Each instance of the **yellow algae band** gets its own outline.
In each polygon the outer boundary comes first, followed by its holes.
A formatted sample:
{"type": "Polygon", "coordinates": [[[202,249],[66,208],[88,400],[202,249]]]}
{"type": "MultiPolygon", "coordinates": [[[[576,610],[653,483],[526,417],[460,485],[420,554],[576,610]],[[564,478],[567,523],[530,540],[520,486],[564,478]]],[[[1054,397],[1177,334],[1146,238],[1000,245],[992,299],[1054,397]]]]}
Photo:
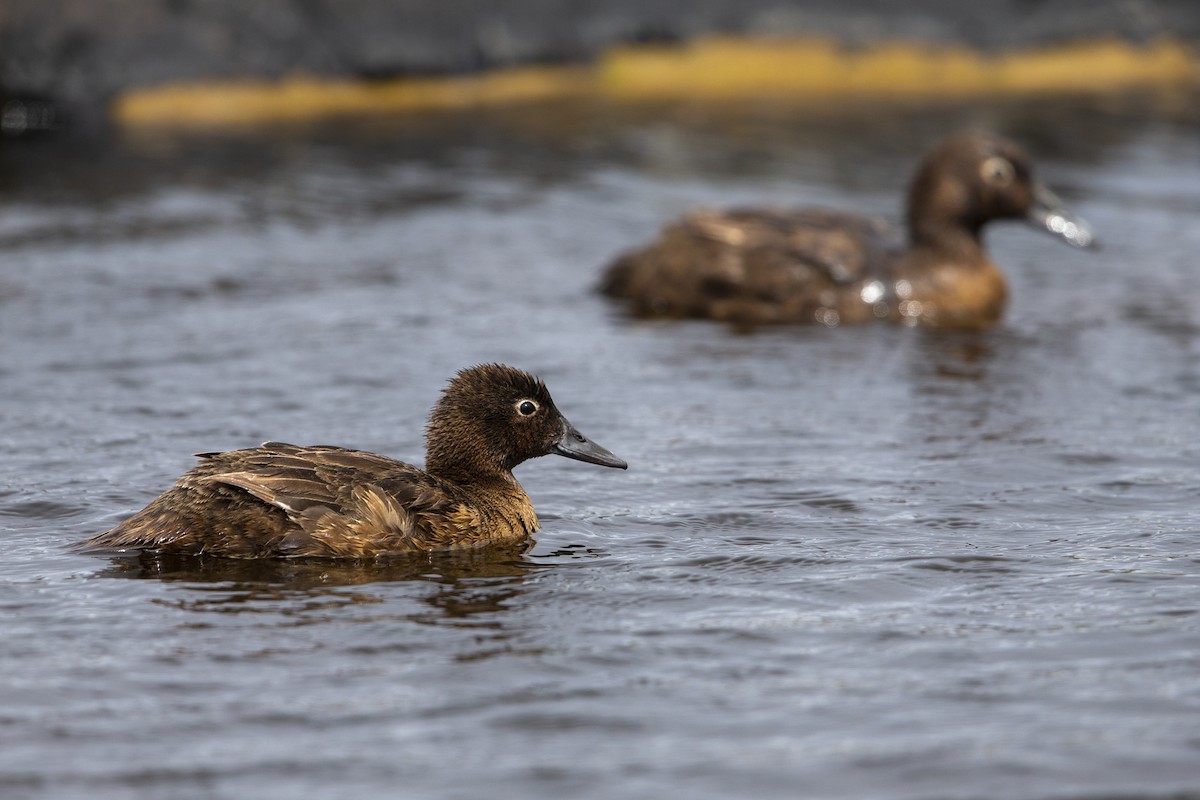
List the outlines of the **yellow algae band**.
{"type": "Polygon", "coordinates": [[[131,91],[116,98],[112,113],[118,123],[130,125],[212,126],[247,125],[372,112],[448,109],[533,101],[581,95],[594,85],[590,71],[579,68],[531,68],[499,71],[475,76],[364,81],[325,80],[307,77],[291,77],[276,81],[255,80],[181,84],[131,91]]]}
{"type": "Polygon", "coordinates": [[[600,63],[604,87],[624,96],[690,95],[719,98],[758,93],[804,95],[945,97],[969,95],[1108,91],[1142,85],[1200,84],[1200,59],[1183,44],[1168,40],[1140,46],[1114,40],[1086,42],[1034,50],[988,55],[964,48],[924,46],[891,42],[864,49],[850,49],[826,40],[763,40],[707,39],[682,48],[625,48],[613,52],[600,63]]]}
{"type": "Polygon", "coordinates": [[[827,40],[706,38],[681,46],[623,46],[606,53],[594,67],[535,67],[500,70],[473,76],[403,79],[372,82],[289,78],[278,81],[249,81],[176,85],[132,91],[116,98],[114,118],[124,125],[218,126],[256,124],[348,114],[449,109],[576,97],[596,97],[617,102],[664,98],[714,100],[760,95],[921,98],[979,95],[1120,91],[1135,86],[1200,86],[1200,57],[1183,43],[1166,39],[1143,45],[1106,40],[990,55],[963,48],[889,43],[854,50],[827,40]]]}

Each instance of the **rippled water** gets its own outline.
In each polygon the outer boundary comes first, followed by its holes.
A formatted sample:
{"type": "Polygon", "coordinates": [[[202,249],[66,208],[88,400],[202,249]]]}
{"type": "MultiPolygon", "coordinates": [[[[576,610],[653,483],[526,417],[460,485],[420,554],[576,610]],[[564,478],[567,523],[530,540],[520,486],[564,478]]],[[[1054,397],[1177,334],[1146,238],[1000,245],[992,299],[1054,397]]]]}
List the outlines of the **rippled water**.
{"type": "Polygon", "coordinates": [[[575,105],[424,119],[381,119],[256,135],[130,135],[109,145],[61,140],[0,146],[0,530],[5,542],[0,602],[0,793],[4,798],[587,797],[1161,798],[1200,795],[1200,292],[1200,142],[1195,97],[909,109],[672,108],[636,110],[575,105]],[[1004,325],[981,335],[883,328],[772,330],[744,336],[706,323],[634,323],[589,290],[605,260],[693,204],[822,203],[893,214],[914,158],[941,132],[968,124],[992,126],[1028,144],[1046,178],[1103,236],[1105,250],[1083,254],[1019,226],[992,230],[989,244],[1012,278],[1012,302],[1004,325]],[[627,474],[548,457],[518,469],[545,526],[531,551],[368,567],[89,557],[69,548],[140,507],[193,463],[188,454],[275,439],[363,447],[419,462],[424,414],[456,368],[495,359],[538,371],[574,424],[631,463],[627,474]]]}

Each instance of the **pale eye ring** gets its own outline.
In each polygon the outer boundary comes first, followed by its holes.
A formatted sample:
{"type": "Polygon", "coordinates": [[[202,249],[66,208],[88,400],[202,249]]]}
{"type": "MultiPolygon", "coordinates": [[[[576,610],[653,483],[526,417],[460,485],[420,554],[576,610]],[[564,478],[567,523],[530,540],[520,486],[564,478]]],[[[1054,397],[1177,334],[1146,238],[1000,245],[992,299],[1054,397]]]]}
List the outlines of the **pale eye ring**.
{"type": "Polygon", "coordinates": [[[1011,184],[1015,176],[1015,170],[1012,164],[1008,159],[998,156],[994,156],[984,160],[980,167],[981,177],[989,184],[1002,187],[1011,184]]]}
{"type": "Polygon", "coordinates": [[[516,402],[514,407],[519,415],[524,417],[528,417],[536,414],[540,407],[536,401],[529,399],[523,399],[516,402]]]}

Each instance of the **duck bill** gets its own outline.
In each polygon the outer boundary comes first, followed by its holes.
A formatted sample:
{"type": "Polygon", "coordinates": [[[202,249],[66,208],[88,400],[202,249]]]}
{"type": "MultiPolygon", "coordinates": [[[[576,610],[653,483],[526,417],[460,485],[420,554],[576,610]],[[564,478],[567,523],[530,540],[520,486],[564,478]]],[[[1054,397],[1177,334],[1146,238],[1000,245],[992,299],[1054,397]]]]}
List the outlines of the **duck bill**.
{"type": "Polygon", "coordinates": [[[1091,226],[1081,218],[1066,210],[1060,198],[1044,186],[1037,184],[1035,188],[1034,202],[1025,219],[1032,225],[1048,232],[1064,240],[1071,245],[1082,248],[1091,248],[1097,245],[1091,226]]]}
{"type": "Polygon", "coordinates": [[[569,458],[603,466],[623,469],[627,469],[627,463],[581,434],[569,423],[565,423],[563,434],[551,451],[557,454],[569,458]]]}

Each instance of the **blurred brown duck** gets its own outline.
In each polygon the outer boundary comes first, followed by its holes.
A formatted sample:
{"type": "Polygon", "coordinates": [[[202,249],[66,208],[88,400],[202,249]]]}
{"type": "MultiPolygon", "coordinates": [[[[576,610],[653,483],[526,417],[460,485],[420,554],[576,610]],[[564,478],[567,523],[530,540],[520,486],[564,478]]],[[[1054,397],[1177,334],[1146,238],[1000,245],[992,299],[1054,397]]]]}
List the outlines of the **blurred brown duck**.
{"type": "Polygon", "coordinates": [[[748,326],[778,323],[852,324],[878,320],[939,327],[985,327],[1001,318],[1007,295],[1005,276],[984,250],[981,235],[984,224],[997,219],[1022,219],[1081,248],[1093,245],[1093,234],[1086,223],[1065,210],[1060,200],[1034,178],[1029,157],[1012,141],[984,132],[963,132],[944,139],[925,157],[910,185],[907,200],[907,245],[901,231],[882,219],[846,212],[819,210],[771,210],[695,211],[665,229],[658,239],[645,248],[624,254],[606,270],[600,288],[603,293],[630,301],[635,316],[710,318],[748,326]]]}
{"type": "Polygon", "coordinates": [[[241,558],[287,557],[369,558],[398,553],[463,548],[525,539],[539,528],[530,498],[511,473],[513,468],[528,459],[552,453],[604,466],[626,469],[626,463],[579,433],[558,411],[545,385],[532,375],[507,366],[490,364],[463,370],[450,382],[432,412],[426,429],[426,470],[379,455],[331,446],[298,446],[270,441],[257,448],[199,455],[202,461],[172,487],[122,524],[85,542],[84,547],[146,550],[182,554],[205,554],[241,558]]]}

